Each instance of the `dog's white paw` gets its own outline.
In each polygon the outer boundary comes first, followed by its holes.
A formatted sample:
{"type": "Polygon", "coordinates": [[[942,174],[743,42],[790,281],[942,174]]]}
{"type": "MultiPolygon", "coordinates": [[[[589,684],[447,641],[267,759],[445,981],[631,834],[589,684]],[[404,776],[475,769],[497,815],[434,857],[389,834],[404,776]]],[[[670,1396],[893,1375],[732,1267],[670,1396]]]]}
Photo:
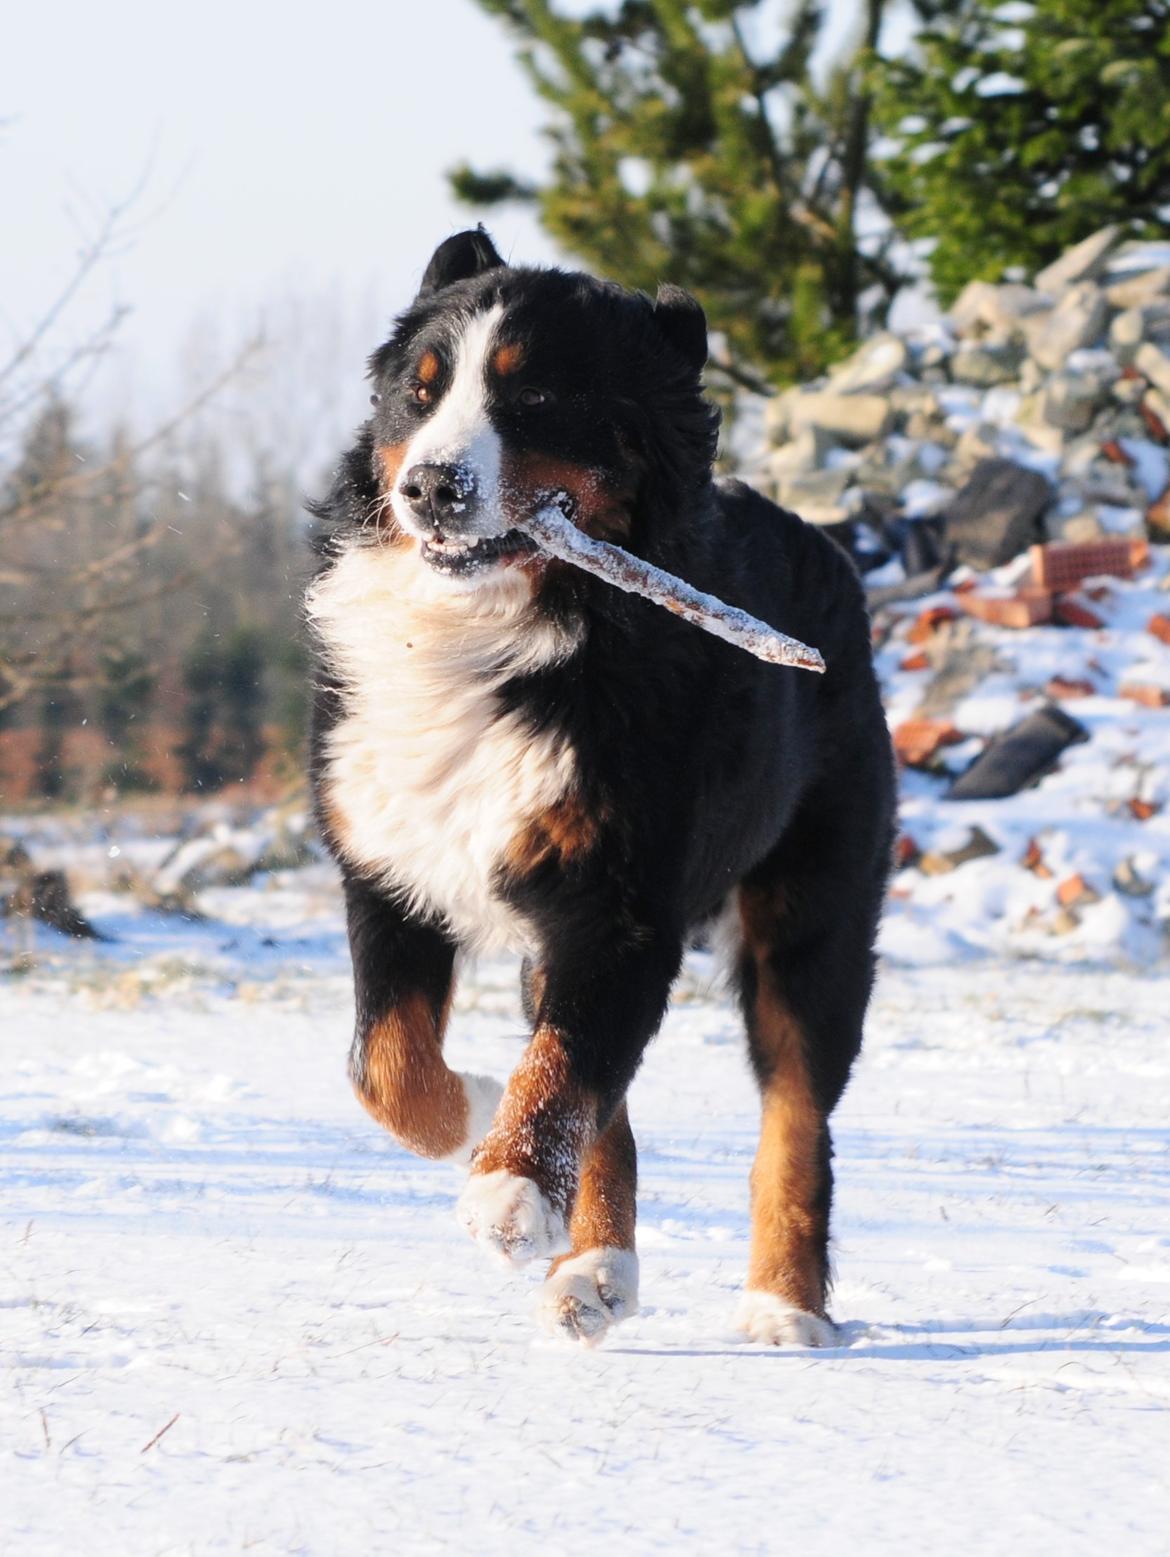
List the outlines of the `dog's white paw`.
{"type": "Polygon", "coordinates": [[[458,1202],[457,1215],[462,1224],[478,1242],[510,1264],[519,1265],[541,1256],[552,1256],[567,1249],[569,1245],[563,1218],[532,1180],[501,1170],[472,1175],[458,1202]]]}
{"type": "Polygon", "coordinates": [[[832,1322],[803,1310],[771,1293],[755,1290],[745,1290],[740,1301],[736,1318],[737,1325],[752,1341],[779,1346],[824,1347],[836,1345],[837,1336],[832,1322]]]}
{"type": "Polygon", "coordinates": [[[633,1250],[599,1246],[561,1263],[545,1282],[539,1301],[539,1321],[548,1333],[588,1345],[598,1343],[613,1324],[637,1312],[639,1261],[633,1250]]]}
{"type": "Polygon", "coordinates": [[[468,1119],[467,1136],[460,1146],[443,1159],[456,1165],[467,1166],[470,1162],[475,1149],[487,1134],[491,1126],[504,1090],[501,1084],[492,1077],[468,1073],[459,1073],[468,1104],[468,1119]]]}

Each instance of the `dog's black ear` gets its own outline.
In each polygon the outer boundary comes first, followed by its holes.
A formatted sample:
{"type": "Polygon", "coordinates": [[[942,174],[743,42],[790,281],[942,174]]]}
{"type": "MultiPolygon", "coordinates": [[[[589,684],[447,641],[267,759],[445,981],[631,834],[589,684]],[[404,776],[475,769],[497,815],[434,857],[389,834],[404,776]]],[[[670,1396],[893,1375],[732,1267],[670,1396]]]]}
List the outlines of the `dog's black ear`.
{"type": "Polygon", "coordinates": [[[465,230],[447,239],[435,250],[424,273],[418,296],[424,298],[456,282],[469,279],[489,270],[503,266],[504,262],[497,252],[490,237],[481,225],[473,230],[465,230]]]}
{"type": "Polygon", "coordinates": [[[668,284],[659,285],[654,306],[654,317],[660,329],[675,350],[691,368],[697,371],[702,369],[708,357],[707,326],[705,314],[697,300],[681,288],[668,284]]]}

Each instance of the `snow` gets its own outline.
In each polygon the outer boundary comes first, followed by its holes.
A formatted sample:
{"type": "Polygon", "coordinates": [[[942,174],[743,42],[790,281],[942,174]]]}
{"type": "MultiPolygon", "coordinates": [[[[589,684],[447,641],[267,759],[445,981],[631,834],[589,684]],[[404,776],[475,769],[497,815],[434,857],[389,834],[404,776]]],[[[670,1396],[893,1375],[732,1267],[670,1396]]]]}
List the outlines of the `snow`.
{"type": "MultiPolygon", "coordinates": [[[[988,664],[942,713],[966,739],[944,750],[940,775],[907,770],[901,776],[901,826],[922,853],[959,849],[978,827],[999,851],[941,875],[925,875],[914,862],[897,872],[880,944],[885,956],[914,966],[984,956],[1140,966],[1166,960],[1170,950],[1170,708],[1147,708],[1122,693],[1130,686],[1170,687],[1170,649],[1149,630],[1154,617],[1170,612],[1170,558],[1165,547],[1153,547],[1150,564],[1131,581],[1112,578],[1085,581],[1087,601],[1105,624],[1099,629],[1040,626],[1022,630],[1001,630],[959,614],[952,669],[982,653],[988,664]],[[1053,698],[1088,731],[1089,740],[1065,750],[1055,771],[1006,800],[960,802],[944,798],[951,778],[979,755],[984,739],[1009,728],[1047,701],[1051,678],[1084,683],[1091,695],[1053,698]],[[1079,872],[1100,900],[1062,915],[1057,902],[1061,884],[1079,872]],[[1128,861],[1150,889],[1128,893],[1117,884],[1128,861]],[[1042,875],[1024,867],[1033,844],[1043,857],[1042,875]]],[[[921,611],[940,605],[960,614],[960,596],[948,589],[887,608],[892,624],[875,657],[891,728],[919,715],[934,669],[904,668],[915,647],[907,635],[921,611]]],[[[980,587],[1017,585],[1024,558],[980,578],[980,587]]]]}
{"type": "MultiPolygon", "coordinates": [[[[317,867],[215,894],[236,922],[122,915],[118,943],[78,950],[41,934],[35,962],[0,979],[4,1145],[0,1343],[6,1362],[2,1478],[6,1553],[201,1553],[728,1551],[1039,1553],[1162,1553],[1170,1510],[1165,1453],[1170,1381],[1170,1175],[1165,1101],[1170,1070],[1170,980],[1164,975],[993,962],[883,968],[863,1057],[837,1116],[836,1314],[840,1345],[817,1352],[747,1343],[733,1326],[748,1254],[747,1178],[756,1136],[756,1105],[737,1022],[706,954],[691,954],[667,1021],[631,1091],[631,1114],[640,1149],[641,1310],[593,1350],[546,1339],[537,1322],[538,1277],[489,1262],[455,1221],[462,1172],[404,1154],[360,1110],[344,1077],[351,999],[334,884],[317,867]]],[[[449,1046],[453,1065],[504,1077],[521,1052],[516,966],[485,961],[462,982],[449,1046]]]]}

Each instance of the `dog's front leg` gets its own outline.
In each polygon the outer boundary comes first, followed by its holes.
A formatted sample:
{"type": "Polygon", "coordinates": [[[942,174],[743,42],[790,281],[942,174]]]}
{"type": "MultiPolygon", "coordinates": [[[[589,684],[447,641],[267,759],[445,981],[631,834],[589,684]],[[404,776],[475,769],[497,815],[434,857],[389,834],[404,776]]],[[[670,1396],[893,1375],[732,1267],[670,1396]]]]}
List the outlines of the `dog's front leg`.
{"type": "Polygon", "coordinates": [[[616,1116],[647,1042],[658,1028],[681,956],[681,937],[641,927],[620,945],[552,948],[544,958],[532,1041],[507,1086],[492,1127],[474,1156],[471,1177],[458,1206],[461,1221],[481,1244],[514,1265],[569,1250],[568,1228],[586,1160],[593,1158],[612,1133],[616,1116]]]}
{"type": "Polygon", "coordinates": [[[353,877],[346,880],[347,919],[355,982],[356,1020],[349,1072],[358,1096],[371,1115],[408,1149],[422,1156],[466,1162],[487,1130],[503,1090],[493,1078],[451,1071],[441,1052],[453,990],[454,946],[436,927],[414,919],[365,882],[353,877]]]}

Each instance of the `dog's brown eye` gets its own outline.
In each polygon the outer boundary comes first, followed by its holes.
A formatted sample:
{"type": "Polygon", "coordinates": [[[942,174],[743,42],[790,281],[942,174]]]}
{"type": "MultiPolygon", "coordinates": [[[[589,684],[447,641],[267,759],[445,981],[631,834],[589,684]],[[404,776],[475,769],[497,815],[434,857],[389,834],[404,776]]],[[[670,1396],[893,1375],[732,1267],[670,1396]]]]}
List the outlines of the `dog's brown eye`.
{"type": "Polygon", "coordinates": [[[426,384],[418,383],[411,387],[411,394],[417,403],[425,405],[430,403],[432,398],[431,390],[426,384]]]}
{"type": "Polygon", "coordinates": [[[548,396],[538,388],[528,386],[520,390],[518,397],[519,402],[526,407],[535,407],[546,403],[548,396]]]}

